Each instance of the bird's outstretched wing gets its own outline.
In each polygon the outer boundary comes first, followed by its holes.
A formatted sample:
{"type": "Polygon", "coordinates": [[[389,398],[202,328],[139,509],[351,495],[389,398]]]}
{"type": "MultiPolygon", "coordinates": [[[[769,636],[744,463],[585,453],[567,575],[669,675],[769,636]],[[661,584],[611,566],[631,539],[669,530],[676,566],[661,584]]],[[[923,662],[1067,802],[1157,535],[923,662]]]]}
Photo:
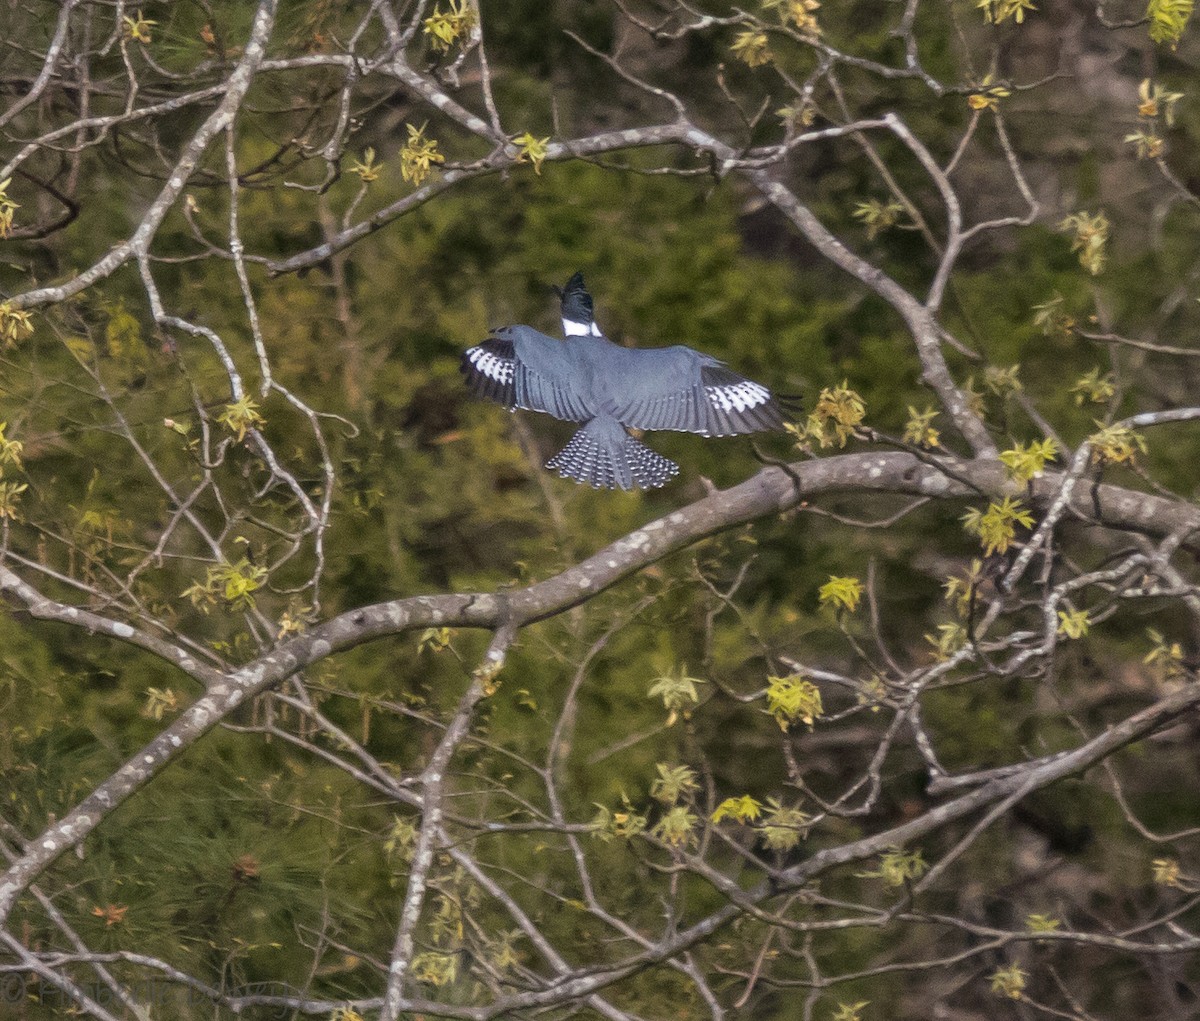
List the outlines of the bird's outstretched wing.
{"type": "Polygon", "coordinates": [[[464,352],[460,366],[468,386],[475,395],[495,401],[512,410],[517,408],[543,412],[566,421],[584,422],[594,417],[577,372],[564,348],[564,344],[525,326],[497,328],[494,336],[464,352]]]}
{"type": "Polygon", "coordinates": [[[491,338],[463,352],[460,369],[464,375],[467,386],[475,396],[495,401],[510,409],[516,408],[515,375],[515,357],[512,341],[491,338]]]}
{"type": "Polygon", "coordinates": [[[723,366],[704,366],[701,370],[701,377],[709,407],[710,435],[732,435],[767,430],[778,430],[784,426],[784,415],[778,400],[768,388],[723,366]]]}
{"type": "Polygon", "coordinates": [[[614,416],[623,424],[632,428],[681,431],[711,436],[728,436],[782,428],[784,419],[780,405],[769,389],[730,370],[714,359],[688,348],[680,346],[663,349],[625,350],[610,390],[615,407],[614,416]]]}

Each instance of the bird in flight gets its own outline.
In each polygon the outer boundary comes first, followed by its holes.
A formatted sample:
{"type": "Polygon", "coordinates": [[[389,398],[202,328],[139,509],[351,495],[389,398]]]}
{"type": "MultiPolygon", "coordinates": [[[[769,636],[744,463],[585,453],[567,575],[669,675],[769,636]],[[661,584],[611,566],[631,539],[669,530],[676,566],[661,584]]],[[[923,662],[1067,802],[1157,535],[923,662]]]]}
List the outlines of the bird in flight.
{"type": "Polygon", "coordinates": [[[559,419],[583,424],[564,448],[547,462],[545,468],[593,488],[650,489],[661,487],[680,470],[677,465],[630,435],[626,429],[683,431],[706,436],[728,436],[782,428],[784,419],[779,401],[768,388],[731,371],[720,360],[682,345],[649,349],[628,349],[606,339],[595,322],[592,299],[580,273],[575,273],[560,292],[564,341],[556,340],[524,324],[494,329],[490,338],[464,352],[461,368],[472,394],[498,402],[510,410],[523,409],[547,413],[559,419]]]}

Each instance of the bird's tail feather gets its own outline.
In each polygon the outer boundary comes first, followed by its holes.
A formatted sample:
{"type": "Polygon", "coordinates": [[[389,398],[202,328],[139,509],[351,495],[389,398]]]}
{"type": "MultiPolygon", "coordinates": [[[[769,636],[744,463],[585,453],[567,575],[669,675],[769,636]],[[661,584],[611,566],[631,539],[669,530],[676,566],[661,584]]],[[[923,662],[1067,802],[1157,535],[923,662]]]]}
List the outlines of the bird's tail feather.
{"type": "Polygon", "coordinates": [[[590,421],[573,436],[568,445],[546,463],[546,468],[555,471],[561,476],[596,488],[645,489],[659,488],[679,472],[677,465],[627,434],[622,426],[612,418],[599,417],[590,421]]]}

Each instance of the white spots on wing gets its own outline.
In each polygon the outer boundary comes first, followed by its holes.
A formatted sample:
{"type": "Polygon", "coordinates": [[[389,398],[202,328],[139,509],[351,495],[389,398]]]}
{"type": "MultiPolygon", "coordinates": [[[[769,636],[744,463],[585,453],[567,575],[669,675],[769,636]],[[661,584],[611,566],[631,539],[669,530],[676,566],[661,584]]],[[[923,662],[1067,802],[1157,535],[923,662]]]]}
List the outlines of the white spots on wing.
{"type": "Polygon", "coordinates": [[[768,401],[771,395],[768,389],[757,383],[747,380],[736,384],[713,386],[707,386],[706,390],[711,403],[722,411],[727,412],[732,410],[741,411],[755,407],[768,401]]]}
{"type": "Polygon", "coordinates": [[[466,353],[468,359],[478,372],[490,378],[504,384],[512,383],[514,374],[514,360],[499,357],[480,346],[469,349],[466,353]]]}

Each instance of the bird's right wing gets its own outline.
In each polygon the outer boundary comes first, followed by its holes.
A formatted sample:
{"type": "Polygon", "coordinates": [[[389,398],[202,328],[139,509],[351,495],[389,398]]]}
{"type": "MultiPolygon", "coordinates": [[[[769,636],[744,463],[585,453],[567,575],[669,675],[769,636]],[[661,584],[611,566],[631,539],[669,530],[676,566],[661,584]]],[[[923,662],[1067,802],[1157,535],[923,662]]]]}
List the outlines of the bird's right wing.
{"type": "Polygon", "coordinates": [[[497,329],[497,335],[464,352],[461,365],[468,386],[475,395],[495,401],[512,410],[518,408],[543,412],[565,421],[584,422],[594,417],[581,391],[582,384],[564,350],[565,345],[526,326],[497,329]]]}
{"type": "Polygon", "coordinates": [[[644,429],[690,432],[708,436],[728,436],[781,428],[783,421],[780,405],[769,389],[730,370],[716,360],[686,347],[675,347],[654,349],[626,349],[614,356],[613,390],[616,407],[613,414],[626,426],[644,429]]]}
{"type": "Polygon", "coordinates": [[[768,388],[721,365],[715,366],[707,365],[700,370],[709,412],[709,431],[711,435],[723,436],[781,429],[785,423],[779,400],[768,388]]]}

